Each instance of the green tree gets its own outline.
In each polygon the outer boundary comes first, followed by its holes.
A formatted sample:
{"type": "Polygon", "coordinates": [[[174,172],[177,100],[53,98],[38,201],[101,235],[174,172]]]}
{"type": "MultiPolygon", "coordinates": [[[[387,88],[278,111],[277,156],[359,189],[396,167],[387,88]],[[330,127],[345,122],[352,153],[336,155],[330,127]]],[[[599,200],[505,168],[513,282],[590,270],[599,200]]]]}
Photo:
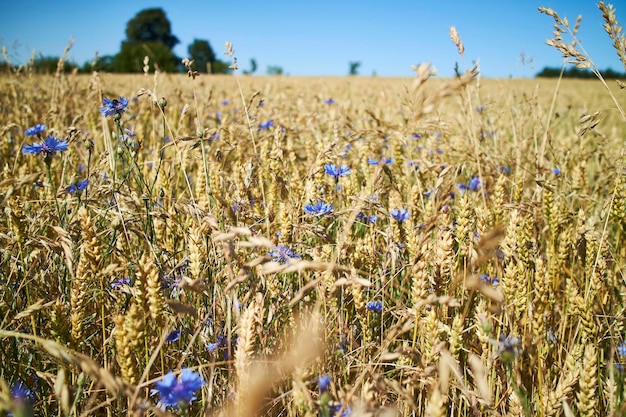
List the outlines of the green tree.
{"type": "Polygon", "coordinates": [[[270,75],[283,75],[284,72],[282,67],[278,66],[268,66],[267,69],[267,74],[270,75]]]}
{"type": "Polygon", "coordinates": [[[114,68],[115,56],[111,55],[105,55],[97,58],[94,66],[93,60],[85,61],[81,68],[81,72],[85,73],[89,73],[93,71],[114,72],[114,68]]]}
{"type": "Polygon", "coordinates": [[[172,34],[171,25],[164,11],[159,8],[146,9],[141,11],[127,23],[126,35],[128,43],[159,42],[171,49],[180,42],[178,38],[172,34]]]}
{"type": "Polygon", "coordinates": [[[193,60],[197,71],[201,73],[214,72],[213,66],[216,61],[216,56],[211,46],[207,40],[194,39],[194,40],[188,47],[189,58],[193,60]]]}
{"type": "MultiPolygon", "coordinates": [[[[41,55],[36,59],[32,63],[32,70],[37,73],[42,73],[51,74],[56,73],[60,59],[60,57],[56,56],[45,56],[41,55]]],[[[79,67],[74,62],[63,61],[61,72],[68,73],[79,67]]]]}
{"type": "Polygon", "coordinates": [[[212,66],[211,70],[213,74],[229,74],[233,71],[230,68],[231,63],[218,60],[216,60],[212,66]]]}
{"type": "Polygon", "coordinates": [[[242,72],[246,75],[250,75],[257,71],[257,63],[255,59],[251,57],[250,62],[250,68],[249,70],[245,70],[242,72]]]}
{"type": "Polygon", "coordinates": [[[349,65],[349,75],[358,75],[358,69],[361,64],[361,62],[350,62],[349,65]]]}
{"type": "Polygon", "coordinates": [[[158,65],[160,70],[177,73],[180,69],[179,60],[171,50],[180,41],[171,33],[171,25],[164,11],[158,7],[141,11],[127,23],[126,32],[126,40],[122,42],[121,50],[115,57],[113,64],[114,72],[143,72],[144,63],[144,57],[149,56],[150,71],[154,69],[154,65],[158,65]]]}
{"type": "Polygon", "coordinates": [[[121,50],[114,58],[113,67],[115,72],[142,72],[144,65],[144,57],[148,55],[150,71],[155,69],[155,63],[161,71],[174,72],[179,72],[178,59],[170,49],[162,42],[123,42],[121,50]]]}

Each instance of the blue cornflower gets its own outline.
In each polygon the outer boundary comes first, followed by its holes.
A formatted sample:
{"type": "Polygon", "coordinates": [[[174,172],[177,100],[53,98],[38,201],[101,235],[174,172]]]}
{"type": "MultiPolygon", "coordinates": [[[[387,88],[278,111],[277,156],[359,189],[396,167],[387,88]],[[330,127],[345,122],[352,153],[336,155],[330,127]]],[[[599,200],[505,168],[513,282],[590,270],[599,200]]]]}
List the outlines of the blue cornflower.
{"type": "Polygon", "coordinates": [[[43,133],[46,129],[46,125],[44,124],[38,124],[25,130],[25,135],[28,136],[38,136],[43,133]]]}
{"type": "Polygon", "coordinates": [[[498,169],[498,171],[506,175],[510,174],[510,167],[506,166],[499,166],[498,169]]]}
{"type": "Polygon", "coordinates": [[[374,312],[378,312],[382,311],[382,307],[383,307],[382,301],[371,301],[367,303],[366,308],[367,309],[374,312]]]}
{"type": "Polygon", "coordinates": [[[329,105],[335,103],[335,100],[331,98],[330,98],[326,100],[325,99],[324,103],[329,105]]]}
{"type": "Polygon", "coordinates": [[[351,416],[352,411],[350,406],[349,405],[344,407],[340,404],[335,404],[337,405],[331,405],[331,407],[330,408],[334,416],[335,415],[343,408],[341,415],[341,417],[347,417],[351,416]]]}
{"type": "Polygon", "coordinates": [[[552,329],[548,329],[546,333],[547,333],[546,335],[549,342],[554,343],[558,341],[558,338],[554,331],[552,329]]]}
{"type": "Polygon", "coordinates": [[[340,177],[348,175],[351,173],[351,169],[345,164],[343,164],[339,167],[336,166],[338,165],[332,164],[326,164],[324,165],[325,173],[335,178],[335,181],[338,182],[339,178],[340,177]]]}
{"type": "Polygon", "coordinates": [[[120,116],[124,113],[128,106],[128,101],[125,97],[120,97],[119,101],[116,99],[111,100],[106,96],[103,101],[104,105],[99,107],[100,112],[104,117],[115,116],[120,116]]]}
{"type": "Polygon", "coordinates": [[[33,392],[25,386],[22,382],[18,380],[18,381],[13,384],[11,390],[11,398],[13,402],[13,412],[9,412],[7,415],[10,417],[14,417],[16,415],[21,416],[25,416],[34,415],[32,408],[33,392]]]}
{"type": "Polygon", "coordinates": [[[179,340],[181,333],[181,331],[177,329],[173,329],[168,335],[167,334],[166,341],[171,342],[175,342],[179,340]]]}
{"type": "Polygon", "coordinates": [[[467,191],[469,190],[473,191],[477,191],[481,188],[482,180],[478,177],[472,177],[469,182],[468,184],[461,183],[459,184],[458,185],[459,190],[463,191],[467,191]]]}
{"type": "Polygon", "coordinates": [[[46,138],[42,143],[37,143],[29,145],[24,145],[22,148],[22,152],[25,154],[31,154],[35,155],[42,154],[46,157],[50,156],[58,152],[67,150],[69,145],[67,141],[61,141],[51,135],[46,138]]]}
{"type": "Polygon", "coordinates": [[[318,378],[318,385],[320,393],[323,393],[327,391],[330,385],[331,381],[331,377],[328,375],[323,375],[318,378]]]}
{"type": "Polygon", "coordinates": [[[552,170],[553,174],[557,176],[561,175],[561,172],[559,168],[558,167],[554,167],[552,170]]]}
{"type": "Polygon", "coordinates": [[[229,105],[230,103],[231,102],[227,99],[224,100],[220,103],[225,106],[229,105]]]}
{"type": "Polygon", "coordinates": [[[111,283],[111,288],[114,289],[119,289],[126,285],[129,285],[130,283],[130,278],[126,277],[120,277],[122,278],[118,278],[111,283]]]}
{"type": "Polygon", "coordinates": [[[316,216],[322,216],[327,214],[332,211],[332,205],[322,201],[320,201],[314,204],[308,204],[304,206],[304,211],[308,214],[316,216]]]}
{"type": "Polygon", "coordinates": [[[155,383],[155,387],[151,392],[152,394],[159,393],[159,403],[165,406],[170,406],[177,408],[188,405],[192,401],[196,399],[195,394],[205,383],[201,375],[187,368],[184,368],[178,378],[171,371],[162,378],[162,380],[155,383]]]}
{"type": "Polygon", "coordinates": [[[482,183],[481,179],[478,177],[472,177],[468,185],[468,188],[473,191],[478,191],[482,183]]]}
{"type": "Polygon", "coordinates": [[[369,216],[361,212],[359,212],[356,217],[358,220],[371,224],[376,223],[378,219],[378,216],[376,215],[369,215],[369,216]]]}
{"type": "Polygon", "coordinates": [[[520,338],[508,336],[501,334],[498,341],[498,349],[497,353],[500,358],[505,361],[510,361],[521,352],[522,342],[520,338]]]}
{"type": "Polygon", "coordinates": [[[265,130],[269,129],[269,128],[274,126],[274,124],[272,120],[269,120],[265,122],[259,124],[259,130],[265,130]]]}
{"type": "Polygon", "coordinates": [[[396,208],[391,211],[391,215],[396,221],[401,222],[405,221],[410,218],[410,213],[407,209],[401,208],[400,209],[396,208]]]}
{"type": "Polygon", "coordinates": [[[207,351],[210,352],[216,351],[218,348],[222,348],[226,346],[227,342],[227,338],[225,336],[219,335],[217,338],[215,343],[208,343],[206,346],[207,351]]]}
{"type": "Polygon", "coordinates": [[[33,398],[33,394],[31,390],[26,387],[23,382],[19,380],[13,384],[11,390],[11,396],[14,401],[19,402],[24,402],[33,398]]]}
{"type": "Polygon", "coordinates": [[[490,275],[486,274],[480,274],[479,277],[482,282],[493,285],[498,285],[499,283],[499,278],[495,277],[491,277],[490,275]]]}
{"type": "Polygon", "coordinates": [[[423,136],[417,133],[413,133],[411,137],[414,139],[419,139],[423,136]]]}
{"type": "Polygon", "coordinates": [[[268,255],[272,257],[276,262],[281,263],[287,263],[291,259],[301,259],[301,256],[295,253],[289,248],[285,246],[277,246],[273,250],[268,252],[268,255]]]}
{"type": "Polygon", "coordinates": [[[379,160],[377,160],[372,158],[368,158],[368,164],[371,165],[386,165],[391,164],[396,160],[393,158],[387,158],[383,157],[379,160]]]}
{"type": "Polygon", "coordinates": [[[621,343],[623,344],[618,345],[616,349],[619,356],[625,356],[626,354],[626,343],[621,343]]]}
{"type": "Polygon", "coordinates": [[[85,179],[75,184],[71,184],[68,188],[67,186],[66,192],[70,194],[73,194],[77,191],[82,191],[86,189],[89,182],[89,179],[85,179]]]}

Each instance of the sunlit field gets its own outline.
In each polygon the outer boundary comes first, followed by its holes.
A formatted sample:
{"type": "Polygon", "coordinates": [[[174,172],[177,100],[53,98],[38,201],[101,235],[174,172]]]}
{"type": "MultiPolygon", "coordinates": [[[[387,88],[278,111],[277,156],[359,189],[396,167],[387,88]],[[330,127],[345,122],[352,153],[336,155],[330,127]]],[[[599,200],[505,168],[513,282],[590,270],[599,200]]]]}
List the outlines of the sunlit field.
{"type": "Polygon", "coordinates": [[[140,75],[74,74],[33,75],[25,68],[0,76],[0,208],[0,410],[18,416],[156,415],[385,416],[575,416],[621,415],[625,412],[624,369],[626,362],[624,295],[626,200],[624,92],[611,80],[582,81],[550,79],[483,79],[476,69],[461,70],[458,78],[433,78],[427,65],[418,67],[414,78],[341,77],[321,78],[224,76],[148,73],[140,75]]]}

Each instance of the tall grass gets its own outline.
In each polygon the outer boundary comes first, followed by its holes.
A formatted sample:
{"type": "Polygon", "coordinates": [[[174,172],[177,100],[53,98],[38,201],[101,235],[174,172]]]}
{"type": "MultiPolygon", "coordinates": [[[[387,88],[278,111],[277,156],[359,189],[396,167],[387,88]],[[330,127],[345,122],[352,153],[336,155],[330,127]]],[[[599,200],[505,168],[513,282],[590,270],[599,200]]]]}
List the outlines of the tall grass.
{"type": "MultiPolygon", "coordinates": [[[[156,73],[139,75],[32,75],[25,66],[0,77],[0,159],[1,251],[0,276],[0,409],[18,415],[335,415],[621,415],[624,411],[624,235],[626,215],[623,142],[626,132],[623,94],[606,83],[569,80],[481,80],[478,68],[462,69],[454,79],[432,79],[429,65],[420,65],[414,79],[360,78],[298,78],[203,76],[156,73]],[[153,390],[169,371],[179,372],[191,368],[205,381],[193,402],[167,408],[153,390]],[[23,154],[23,146],[38,140],[24,135],[25,128],[44,122],[46,133],[69,142],[69,150],[45,157],[23,154]],[[98,110],[104,98],[129,100],[128,109],[118,116],[104,117],[98,110]]],[[[455,29],[450,34],[462,57],[465,49],[455,29]]],[[[564,20],[546,8],[558,24],[564,20]]]]}

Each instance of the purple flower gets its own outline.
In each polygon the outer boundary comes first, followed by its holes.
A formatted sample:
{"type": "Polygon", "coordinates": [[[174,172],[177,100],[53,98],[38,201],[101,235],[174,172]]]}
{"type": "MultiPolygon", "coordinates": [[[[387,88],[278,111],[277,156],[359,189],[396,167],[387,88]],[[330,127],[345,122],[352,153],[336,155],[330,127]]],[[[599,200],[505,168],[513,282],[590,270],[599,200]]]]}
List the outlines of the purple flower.
{"type": "Polygon", "coordinates": [[[491,277],[487,274],[480,274],[479,277],[482,282],[493,285],[498,285],[499,283],[499,279],[496,277],[491,277]]]}
{"type": "Polygon", "coordinates": [[[338,182],[339,178],[340,177],[348,175],[351,173],[351,169],[345,164],[343,164],[339,167],[336,166],[338,165],[332,164],[326,164],[324,165],[325,173],[327,174],[334,177],[336,182],[338,182]]]}
{"type": "Polygon", "coordinates": [[[89,180],[88,179],[84,179],[76,184],[71,184],[68,188],[67,186],[66,192],[70,194],[74,194],[77,191],[82,191],[86,189],[89,182],[89,180]]]}
{"type": "Polygon", "coordinates": [[[304,206],[305,213],[316,216],[322,216],[327,214],[332,211],[332,205],[322,201],[320,201],[314,204],[308,204],[304,206]]]}
{"type": "Polygon", "coordinates": [[[227,99],[224,100],[220,103],[224,106],[226,106],[230,104],[230,101],[227,99]]]}
{"type": "Polygon", "coordinates": [[[522,340],[516,337],[506,336],[504,334],[500,334],[498,342],[499,347],[497,352],[498,356],[500,356],[502,360],[507,361],[511,360],[521,352],[521,348],[522,340]]]}
{"type": "Polygon", "coordinates": [[[32,391],[25,386],[22,382],[18,380],[18,381],[13,384],[11,390],[11,398],[13,402],[13,412],[9,412],[7,415],[10,417],[19,416],[30,416],[35,415],[32,406],[32,401],[34,398],[32,391]]]}
{"type": "Polygon", "coordinates": [[[328,99],[323,102],[328,105],[335,103],[335,100],[331,98],[328,99]]]}
{"type": "Polygon", "coordinates": [[[46,129],[46,125],[44,124],[38,124],[25,130],[25,135],[28,136],[38,136],[43,133],[46,129]]]}
{"type": "Polygon", "coordinates": [[[401,208],[400,209],[396,208],[391,211],[391,215],[396,221],[401,222],[405,221],[410,218],[410,213],[407,209],[401,208]]]}
{"type": "Polygon", "coordinates": [[[371,165],[386,165],[391,164],[396,160],[393,158],[387,158],[383,157],[379,160],[377,160],[372,158],[368,158],[368,164],[371,165]]]}
{"type": "Polygon", "coordinates": [[[175,342],[179,340],[181,333],[181,331],[177,329],[173,329],[168,335],[167,334],[166,341],[171,342],[175,342]]]}
{"type": "Polygon", "coordinates": [[[32,391],[25,386],[22,381],[18,381],[12,385],[11,392],[11,396],[14,401],[19,402],[25,402],[32,399],[33,395],[32,391]]]}
{"type": "Polygon", "coordinates": [[[462,183],[458,185],[459,190],[463,191],[467,191],[469,190],[473,191],[477,191],[481,188],[482,180],[478,177],[472,177],[467,185],[462,183]]]}
{"type": "Polygon", "coordinates": [[[320,393],[323,393],[327,391],[330,385],[331,381],[331,377],[328,375],[323,375],[318,378],[318,385],[320,393]]]}
{"type": "Polygon", "coordinates": [[[382,311],[382,307],[383,307],[382,301],[371,301],[367,303],[366,308],[367,309],[374,312],[378,312],[382,311]]]}
{"type": "Polygon", "coordinates": [[[155,383],[155,387],[151,392],[152,394],[159,393],[159,403],[166,407],[169,406],[176,408],[187,405],[196,398],[195,394],[205,383],[200,374],[185,367],[181,372],[178,378],[171,371],[160,380],[155,383]]]}
{"type": "Polygon", "coordinates": [[[37,143],[29,145],[24,145],[22,148],[22,152],[25,154],[31,154],[35,155],[42,154],[46,157],[52,156],[57,152],[59,152],[67,150],[69,145],[67,141],[61,141],[53,136],[49,136],[41,143],[37,143]]]}
{"type": "Polygon", "coordinates": [[[111,283],[111,288],[114,289],[119,289],[124,286],[130,284],[130,278],[126,277],[120,277],[122,278],[118,278],[111,283]]]}
{"type": "Polygon", "coordinates": [[[269,120],[265,122],[259,124],[259,130],[267,130],[272,127],[274,126],[274,124],[272,120],[269,120]]]}
{"type": "Polygon", "coordinates": [[[468,188],[473,191],[478,191],[482,183],[481,179],[478,177],[472,177],[468,185],[468,188]]]}
{"type": "Polygon", "coordinates": [[[360,212],[359,212],[356,217],[358,220],[371,224],[377,223],[378,217],[377,215],[365,215],[364,213],[360,212]]]}
{"type": "Polygon", "coordinates": [[[352,411],[350,406],[348,405],[344,407],[343,407],[341,403],[338,404],[334,405],[333,406],[332,404],[330,408],[334,416],[335,415],[341,410],[343,410],[341,413],[341,417],[347,417],[351,416],[352,411]]]}
{"type": "Polygon", "coordinates": [[[301,256],[295,253],[289,248],[285,246],[278,246],[273,250],[267,253],[273,258],[275,262],[282,263],[287,263],[291,259],[301,259],[301,256]]]}
{"type": "Polygon", "coordinates": [[[115,116],[120,116],[124,113],[128,106],[128,101],[125,97],[120,97],[119,101],[116,99],[111,100],[106,96],[103,101],[104,105],[99,107],[99,111],[104,117],[115,116]]]}

